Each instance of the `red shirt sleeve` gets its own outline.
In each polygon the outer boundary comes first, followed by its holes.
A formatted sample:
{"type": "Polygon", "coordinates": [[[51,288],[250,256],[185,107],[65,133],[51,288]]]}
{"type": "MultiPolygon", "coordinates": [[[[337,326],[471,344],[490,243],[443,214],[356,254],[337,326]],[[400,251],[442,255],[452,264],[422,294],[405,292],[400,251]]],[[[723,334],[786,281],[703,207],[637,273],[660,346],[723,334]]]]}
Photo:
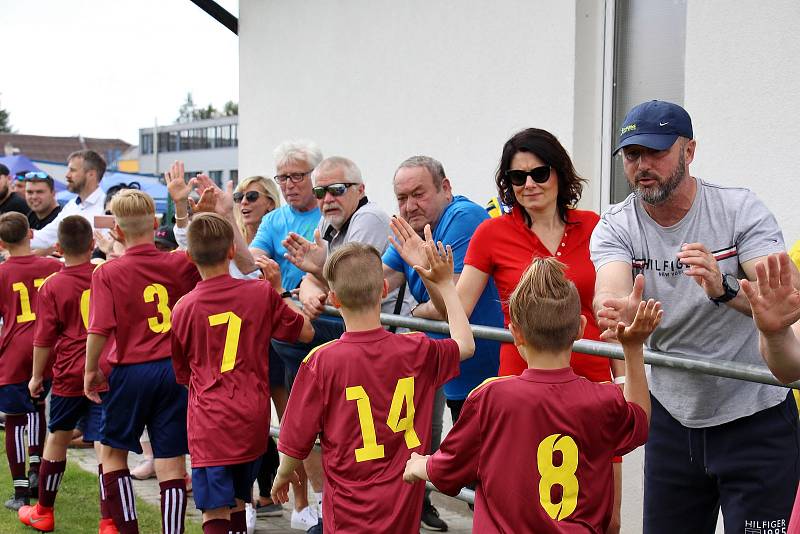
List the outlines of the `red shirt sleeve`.
{"type": "Polygon", "coordinates": [[[647,441],[649,426],[646,413],[639,405],[626,401],[620,388],[613,386],[614,392],[614,403],[608,411],[610,417],[604,428],[615,449],[615,456],[622,456],[642,445],[647,441]]]}
{"type": "Polygon", "coordinates": [[[465,401],[460,416],[436,452],[427,461],[427,473],[430,480],[441,492],[451,496],[456,494],[465,486],[471,482],[478,479],[478,471],[480,458],[481,434],[479,411],[479,404],[476,399],[476,395],[470,395],[465,401]]]}
{"type": "Polygon", "coordinates": [[[318,434],[322,431],[323,397],[321,386],[318,382],[318,378],[315,360],[321,356],[318,351],[312,359],[301,364],[299,372],[293,385],[289,401],[281,425],[278,451],[297,459],[305,459],[309,454],[316,440],[318,434]]]}
{"type": "Polygon", "coordinates": [[[102,266],[93,272],[90,292],[91,296],[90,301],[89,326],[87,332],[90,334],[96,334],[108,337],[112,334],[116,326],[116,319],[114,310],[112,293],[110,288],[102,266]]]}
{"type": "Polygon", "coordinates": [[[436,370],[436,386],[439,387],[453,378],[457,377],[460,373],[460,353],[458,345],[455,340],[449,338],[443,339],[434,339],[428,338],[430,341],[428,349],[428,362],[435,362],[436,370]]]}
{"type": "Polygon", "coordinates": [[[52,348],[57,342],[61,328],[55,303],[52,292],[49,285],[46,283],[40,288],[37,303],[37,307],[36,311],[37,319],[34,326],[34,334],[33,345],[36,347],[47,347],[52,348]]]}
{"type": "Polygon", "coordinates": [[[272,303],[271,307],[272,311],[272,338],[282,341],[293,343],[297,341],[301,333],[304,323],[304,317],[296,312],[286,304],[280,296],[268,282],[264,282],[268,289],[268,297],[272,303]]]}
{"type": "Polygon", "coordinates": [[[464,265],[470,265],[487,274],[492,274],[494,269],[494,262],[491,253],[492,249],[491,240],[491,231],[490,227],[493,222],[496,223],[497,219],[489,219],[484,221],[478,226],[470,240],[466,255],[464,261],[464,265]]]}
{"type": "Polygon", "coordinates": [[[178,302],[174,308],[173,313],[173,327],[171,330],[171,356],[177,384],[189,385],[191,372],[188,359],[188,355],[191,350],[189,345],[191,341],[187,328],[188,322],[182,318],[184,309],[178,302]]]}

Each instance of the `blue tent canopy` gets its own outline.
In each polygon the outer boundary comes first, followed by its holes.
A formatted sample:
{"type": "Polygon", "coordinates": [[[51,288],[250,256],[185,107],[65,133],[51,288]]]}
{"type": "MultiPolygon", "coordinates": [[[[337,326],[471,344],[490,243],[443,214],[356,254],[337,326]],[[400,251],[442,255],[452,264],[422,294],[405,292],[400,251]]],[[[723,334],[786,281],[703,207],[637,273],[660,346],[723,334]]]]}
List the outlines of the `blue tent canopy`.
{"type": "MultiPolygon", "coordinates": [[[[41,171],[43,170],[24,155],[16,155],[14,156],[0,157],[0,163],[1,163],[8,167],[12,175],[24,172],[37,171],[41,171]]],[[[55,180],[54,185],[56,192],[63,191],[67,188],[65,185],[57,180],[55,180]]]]}

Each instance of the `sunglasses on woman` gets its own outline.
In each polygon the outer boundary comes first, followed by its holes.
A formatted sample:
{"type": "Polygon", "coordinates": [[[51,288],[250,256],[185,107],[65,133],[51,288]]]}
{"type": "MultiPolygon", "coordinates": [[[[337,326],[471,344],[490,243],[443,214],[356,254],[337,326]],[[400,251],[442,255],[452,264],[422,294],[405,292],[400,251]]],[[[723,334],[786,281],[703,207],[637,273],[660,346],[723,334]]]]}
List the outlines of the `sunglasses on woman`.
{"type": "Polygon", "coordinates": [[[338,197],[344,194],[350,186],[358,185],[354,183],[337,183],[326,186],[316,186],[312,188],[313,193],[317,199],[322,199],[325,197],[326,193],[330,193],[333,197],[338,197]]]}
{"type": "Polygon", "coordinates": [[[233,193],[233,201],[236,203],[241,203],[244,198],[251,203],[257,201],[261,193],[258,191],[249,191],[245,193],[243,192],[237,192],[233,193]]]}
{"type": "Polygon", "coordinates": [[[532,169],[528,171],[522,170],[509,170],[505,171],[506,178],[515,186],[524,186],[526,183],[529,175],[535,183],[543,184],[549,180],[551,167],[548,165],[544,165],[532,169]]]}

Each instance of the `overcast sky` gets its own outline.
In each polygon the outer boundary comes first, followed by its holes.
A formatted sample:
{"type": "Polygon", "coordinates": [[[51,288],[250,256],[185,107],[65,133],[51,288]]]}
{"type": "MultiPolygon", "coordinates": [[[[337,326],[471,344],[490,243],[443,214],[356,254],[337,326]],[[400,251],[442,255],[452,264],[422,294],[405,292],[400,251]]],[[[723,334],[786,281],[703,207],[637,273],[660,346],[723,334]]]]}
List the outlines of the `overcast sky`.
{"type": "MultiPolygon", "coordinates": [[[[219,110],[227,100],[238,101],[238,37],[188,0],[0,0],[1,41],[0,82],[0,106],[10,112],[10,123],[17,133],[42,135],[120,138],[138,145],[138,128],[174,122],[180,106],[190,91],[198,107],[212,103],[219,110]]],[[[237,17],[239,0],[216,0],[237,17]]]]}

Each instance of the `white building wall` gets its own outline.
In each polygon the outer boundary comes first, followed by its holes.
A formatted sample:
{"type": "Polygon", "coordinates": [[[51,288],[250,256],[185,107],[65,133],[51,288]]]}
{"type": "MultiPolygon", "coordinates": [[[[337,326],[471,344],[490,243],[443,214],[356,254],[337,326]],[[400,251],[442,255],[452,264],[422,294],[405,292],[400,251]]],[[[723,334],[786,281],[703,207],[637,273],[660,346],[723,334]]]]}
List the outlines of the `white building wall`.
{"type": "MultiPolygon", "coordinates": [[[[353,159],[363,170],[369,196],[391,212],[397,210],[390,183],[396,166],[407,157],[423,153],[441,160],[458,194],[464,194],[482,204],[496,193],[493,178],[503,143],[517,130],[534,125],[554,132],[571,153],[575,147],[576,127],[585,147],[599,137],[599,124],[584,119],[600,111],[591,109],[595,88],[581,91],[582,116],[575,119],[576,81],[576,3],[562,0],[438,1],[411,0],[399,3],[386,0],[337,1],[311,0],[305,2],[240,0],[240,176],[259,173],[273,174],[272,149],[287,138],[313,138],[327,155],[341,155],[353,159]]],[[[601,59],[602,39],[594,43],[603,12],[588,2],[579,2],[583,30],[577,51],[590,71],[581,79],[600,85],[596,60],[601,59]]],[[[597,152],[576,157],[579,172],[597,180],[597,152]]],[[[587,198],[599,197],[590,191],[587,198]]]]}
{"type": "Polygon", "coordinates": [[[795,0],[772,0],[765,2],[750,0],[690,0],[687,11],[686,74],[685,106],[692,116],[698,147],[692,174],[717,183],[747,187],[756,192],[779,219],[788,246],[800,238],[800,218],[797,214],[800,180],[798,157],[800,153],[800,100],[797,95],[800,84],[800,39],[797,32],[797,23],[800,19],[800,3],[795,0]]]}

